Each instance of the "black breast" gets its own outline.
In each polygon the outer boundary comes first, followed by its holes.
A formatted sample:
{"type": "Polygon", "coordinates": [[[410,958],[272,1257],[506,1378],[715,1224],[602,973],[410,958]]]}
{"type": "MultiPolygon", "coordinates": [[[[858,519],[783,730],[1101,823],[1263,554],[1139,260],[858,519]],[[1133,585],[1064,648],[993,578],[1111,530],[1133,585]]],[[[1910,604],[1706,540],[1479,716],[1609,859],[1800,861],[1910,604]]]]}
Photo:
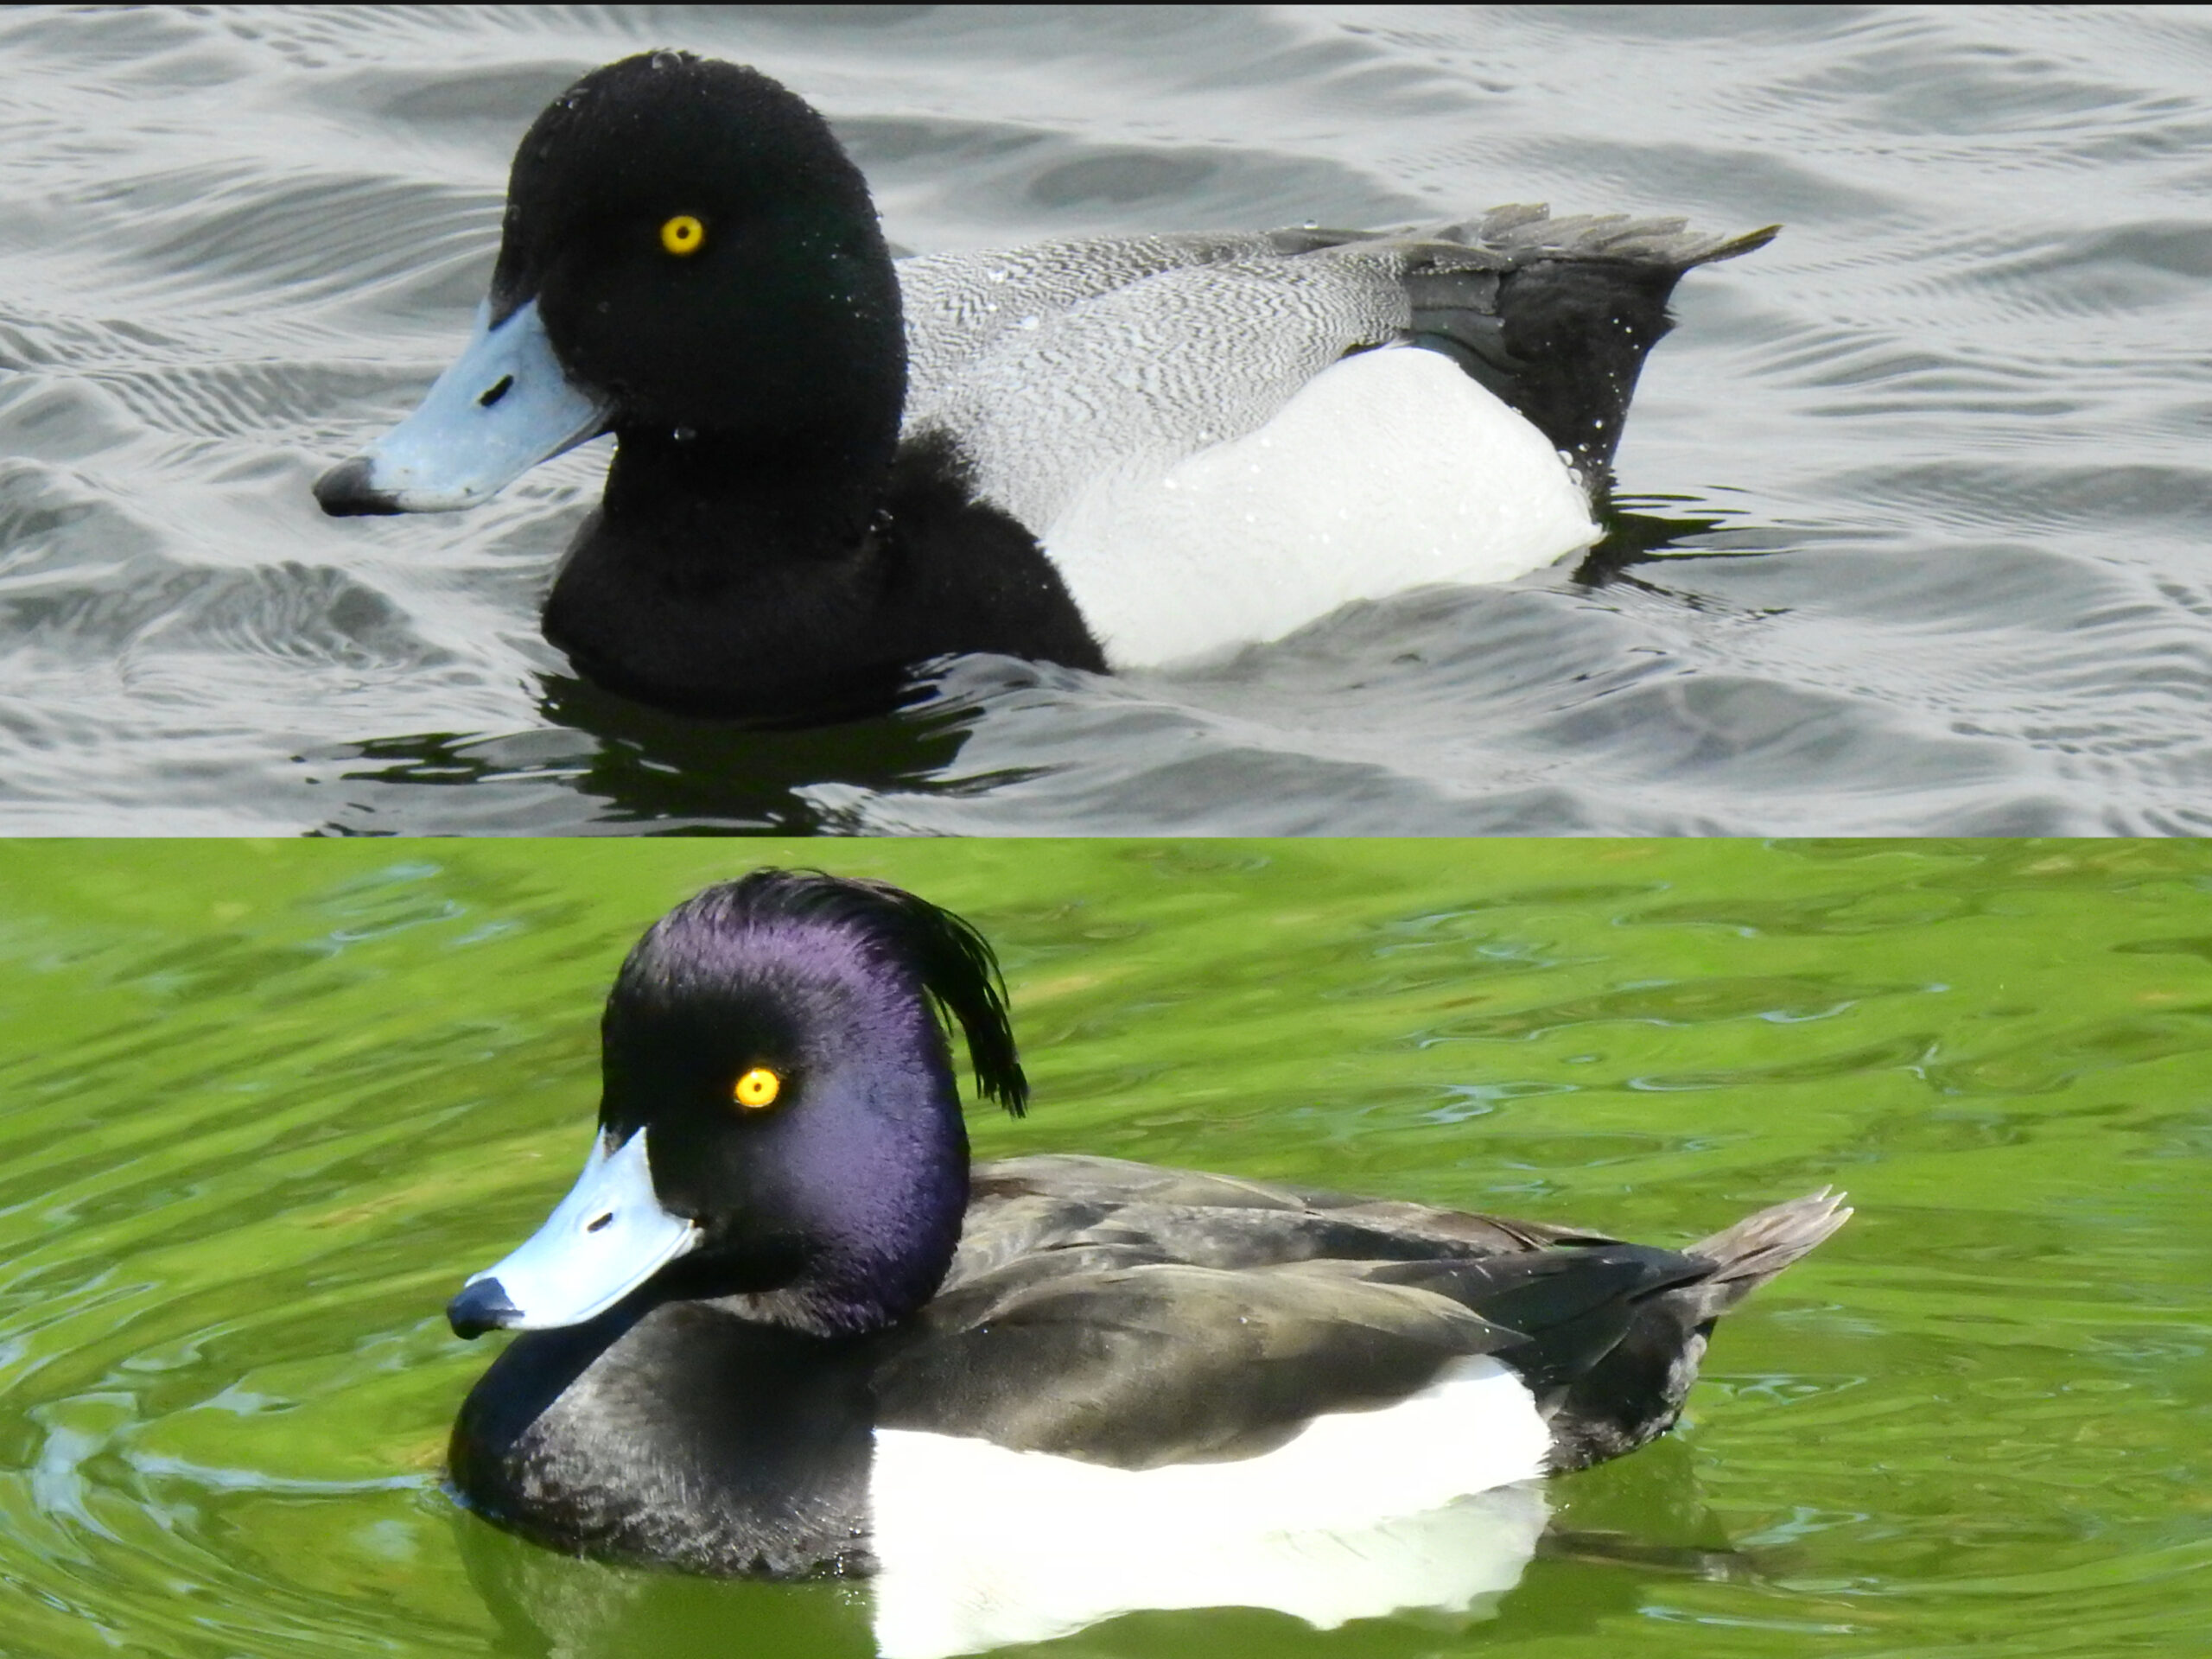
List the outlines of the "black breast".
{"type": "Polygon", "coordinates": [[[790,1576],[869,1572],[865,1530],[874,1415],[860,1344],[824,1341],[735,1319],[705,1302],[672,1302],[639,1314],[622,1308],[582,1326],[520,1335],[471,1390],[454,1427],[450,1452],[452,1480],[466,1503],[489,1519],[553,1548],[607,1558],[647,1560],[709,1573],[790,1576]]]}
{"type": "Polygon", "coordinates": [[[634,485],[583,526],[550,594],[542,619],[546,634],[586,677],[617,694],[678,713],[798,723],[847,718],[890,709],[915,665],[952,653],[992,652],[1103,672],[1106,661],[1059,575],[1027,528],[974,495],[965,465],[951,442],[938,435],[906,446],[872,503],[849,515],[830,481],[797,476],[747,493],[732,487],[712,496],[634,485]],[[840,528],[848,516],[868,527],[854,541],[840,528]]]}

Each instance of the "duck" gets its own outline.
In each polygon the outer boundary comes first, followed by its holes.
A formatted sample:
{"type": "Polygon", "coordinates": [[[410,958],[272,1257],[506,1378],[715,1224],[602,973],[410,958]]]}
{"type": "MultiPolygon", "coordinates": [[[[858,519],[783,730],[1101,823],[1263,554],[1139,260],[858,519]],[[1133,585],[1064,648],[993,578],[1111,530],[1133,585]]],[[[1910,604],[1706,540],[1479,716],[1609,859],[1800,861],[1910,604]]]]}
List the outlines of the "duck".
{"type": "Polygon", "coordinates": [[[995,953],[976,926],[906,890],[874,880],[771,868],[706,887],[652,925],[620,966],[603,1010],[601,1100],[582,1173],[532,1236],[464,1283],[445,1310],[459,1338],[516,1332],[466,1395],[449,1438],[450,1491],[485,1521],[562,1553],[725,1576],[868,1579],[887,1659],[920,1659],[1049,1637],[1135,1608],[1273,1605],[1322,1626],[1413,1605],[1459,1606],[1510,1584],[1544,1525],[1541,1478],[1632,1452],[1676,1422],[1717,1319],[1834,1232],[1853,1212],[1829,1190],[1767,1208],[1682,1249],[1625,1243],[1598,1231],[1068,1152],[970,1164],[951,1036],[963,1033],[979,1099],[1022,1116],[1030,1096],[995,953]]]}
{"type": "Polygon", "coordinates": [[[917,668],[955,654],[987,652],[1092,674],[1201,661],[1281,637],[1344,606],[1428,583],[1506,582],[1592,544],[1632,387],[1684,271],[1764,246],[1778,227],[1722,237],[1621,214],[1553,218],[1545,207],[1510,206],[1456,222],[1379,232],[1302,227],[1258,232],[1127,234],[893,258],[864,177],[816,109],[759,69],[658,48],[590,71],[540,113],[515,152],[496,263],[470,339],[412,416],[318,478],[313,493],[332,517],[468,509],[540,462],[609,431],[617,440],[601,501],[565,551],[541,611],[543,633],[584,678],[625,698],[700,716],[804,725],[885,711],[909,694],[917,668]]]}

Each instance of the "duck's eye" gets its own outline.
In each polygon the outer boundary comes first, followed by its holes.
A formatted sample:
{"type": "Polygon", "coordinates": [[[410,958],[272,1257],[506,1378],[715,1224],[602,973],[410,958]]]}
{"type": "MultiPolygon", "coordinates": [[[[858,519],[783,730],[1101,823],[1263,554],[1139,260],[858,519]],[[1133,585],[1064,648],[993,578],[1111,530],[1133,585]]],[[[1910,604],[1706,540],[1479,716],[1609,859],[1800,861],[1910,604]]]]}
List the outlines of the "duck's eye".
{"type": "Polygon", "coordinates": [[[747,1070],[738,1077],[733,1088],[732,1097],[736,1105],[748,1110],[760,1110],[773,1104],[781,1091],[781,1077],[769,1068],[756,1066],[747,1070]]]}
{"type": "Polygon", "coordinates": [[[660,243],[669,254],[678,257],[688,257],[698,251],[703,245],[704,226],[698,218],[687,214],[680,214],[667,219],[660,228],[660,243]]]}

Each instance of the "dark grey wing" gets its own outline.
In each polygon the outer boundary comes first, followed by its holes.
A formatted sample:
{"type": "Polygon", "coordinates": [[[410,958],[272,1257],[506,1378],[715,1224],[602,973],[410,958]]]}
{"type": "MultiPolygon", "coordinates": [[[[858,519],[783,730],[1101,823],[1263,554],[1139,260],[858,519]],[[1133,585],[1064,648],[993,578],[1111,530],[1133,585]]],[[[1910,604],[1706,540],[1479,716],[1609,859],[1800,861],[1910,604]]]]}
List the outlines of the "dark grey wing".
{"type": "Polygon", "coordinates": [[[1416,1287],[1376,1283],[1309,1266],[1237,1271],[1166,1263],[1121,1264],[1113,1250],[1097,1246],[1025,1257],[937,1298],[876,1370],[880,1425],[984,1439],[1014,1449],[1040,1451],[1129,1469],[1252,1456],[1286,1441],[1317,1414],[1378,1407],[1421,1389],[1452,1360],[1518,1340],[1449,1300],[1416,1287]]]}
{"type": "Polygon", "coordinates": [[[1128,1468],[1251,1456],[1283,1443],[1318,1414],[1382,1407],[1421,1389],[1456,1358],[1489,1354],[1519,1376],[1546,1418],[1579,1402],[1578,1390],[1605,1366],[1656,1297],[1712,1276],[1713,1263],[1665,1250],[1613,1243],[1453,1261],[1313,1262],[1237,1270],[1129,1260],[1133,1249],[1095,1243],[1026,1255],[937,1298],[878,1369],[875,1380],[882,1426],[962,1435],[1128,1468]]]}
{"type": "Polygon", "coordinates": [[[1606,1236],[1578,1230],[1452,1211],[1408,1203],[1078,1154],[1045,1154],[976,1166],[971,1181],[971,1206],[947,1288],[1028,1251],[1105,1244],[1128,1253],[1125,1259],[1234,1268],[1297,1262],[1327,1257],[1352,1261],[1474,1257],[1526,1251],[1558,1244],[1610,1243],[1606,1236]]]}
{"type": "Polygon", "coordinates": [[[1045,1155],[977,1166],[967,1231],[944,1290],[889,1350],[875,1379],[885,1426],[963,1435],[1129,1468],[1251,1455],[1283,1442],[1318,1414],[1378,1407],[1421,1389],[1456,1357],[1487,1354],[1520,1376],[1553,1428],[1555,1467],[1577,1467],[1640,1445],[1674,1421],[1714,1317],[1830,1234],[1849,1213],[1827,1193],[1764,1211],[1683,1252],[1625,1243],[1585,1232],[1090,1156],[1045,1155]]]}
{"type": "Polygon", "coordinates": [[[1382,1405],[1420,1389],[1453,1358],[1490,1352],[1548,1377],[1616,1341],[1627,1317],[1614,1306],[1645,1285],[1649,1253],[1572,1231],[1322,1191],[1084,1155],[1043,1155],[977,1166],[964,1237],[944,1287],[878,1374],[886,1426],[967,1435],[1128,1467],[1250,1455],[1285,1440],[1316,1414],[1382,1405]],[[1485,1301],[1510,1309],[1522,1324],[1510,1326],[1486,1315],[1485,1301]]]}

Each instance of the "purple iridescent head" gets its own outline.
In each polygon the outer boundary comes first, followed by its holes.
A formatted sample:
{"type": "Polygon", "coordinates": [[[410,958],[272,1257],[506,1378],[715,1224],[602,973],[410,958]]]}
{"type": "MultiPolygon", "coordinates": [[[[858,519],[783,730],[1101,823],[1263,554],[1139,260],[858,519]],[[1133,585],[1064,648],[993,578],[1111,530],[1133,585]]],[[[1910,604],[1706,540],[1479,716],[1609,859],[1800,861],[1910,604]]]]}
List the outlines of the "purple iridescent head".
{"type": "Polygon", "coordinates": [[[1020,1116],[1027,1097],[995,962],[983,938],[961,918],[887,884],[766,869],[702,892],[655,924],[624,962],[603,1020],[604,1084],[598,1136],[582,1178],[536,1237],[470,1283],[448,1311],[464,1336],[494,1327],[536,1328],[588,1319],[650,1283],[657,1294],[741,1298],[736,1312],[826,1337],[875,1330],[912,1313],[936,1291],[957,1240],[967,1196],[967,1147],[947,1030],[956,1021],[966,1035],[980,1092],[1020,1116]]]}

